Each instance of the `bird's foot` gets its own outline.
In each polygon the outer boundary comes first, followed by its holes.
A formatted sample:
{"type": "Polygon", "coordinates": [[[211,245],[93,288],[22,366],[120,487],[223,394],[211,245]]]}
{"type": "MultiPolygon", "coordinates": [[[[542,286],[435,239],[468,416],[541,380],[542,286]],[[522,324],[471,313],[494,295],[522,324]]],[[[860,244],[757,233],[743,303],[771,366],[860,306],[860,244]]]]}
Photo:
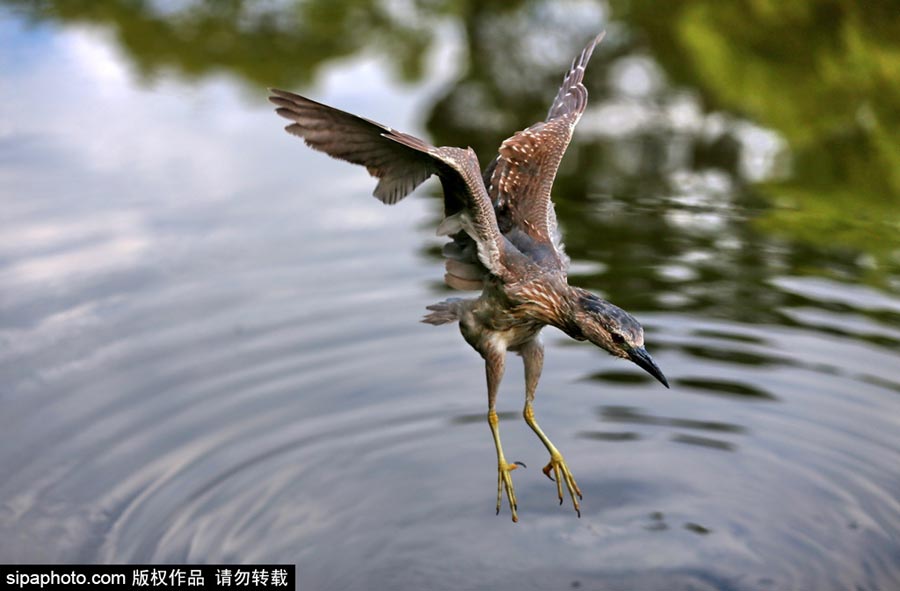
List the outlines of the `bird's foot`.
{"type": "Polygon", "coordinates": [[[510,473],[520,466],[524,468],[526,465],[521,462],[514,462],[510,464],[506,463],[502,458],[498,463],[498,489],[497,494],[496,515],[500,512],[502,496],[505,489],[511,511],[513,523],[518,521],[517,512],[517,501],[510,473]]]}
{"type": "Polygon", "coordinates": [[[582,499],[582,494],[575,480],[562,455],[557,453],[553,453],[549,463],[542,470],[547,477],[556,482],[559,501],[562,505],[564,498],[562,484],[564,481],[574,504],[574,508],[579,518],[581,517],[579,499],[582,499]],[[551,476],[551,470],[556,477],[551,476]]]}

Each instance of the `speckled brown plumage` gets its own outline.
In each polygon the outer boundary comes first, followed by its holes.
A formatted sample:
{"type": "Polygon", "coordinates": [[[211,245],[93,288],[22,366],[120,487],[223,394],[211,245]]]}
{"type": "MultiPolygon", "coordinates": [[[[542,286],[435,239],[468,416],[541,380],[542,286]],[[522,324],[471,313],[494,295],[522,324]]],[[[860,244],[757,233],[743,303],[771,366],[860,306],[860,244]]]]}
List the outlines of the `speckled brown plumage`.
{"type": "Polygon", "coordinates": [[[498,458],[497,513],[505,490],[514,522],[517,518],[517,503],[510,473],[522,463],[507,463],[500,442],[495,400],[504,371],[506,351],[522,355],[526,376],[525,420],[550,452],[550,461],[542,471],[555,482],[561,504],[564,484],[580,517],[581,493],[564,458],[538,426],[532,405],[543,362],[542,327],[554,325],[576,340],[589,341],[613,355],[633,361],[667,386],[666,378],[643,347],[643,328],[630,314],[591,293],[567,283],[568,259],[564,251],[550,194],[559,165],[587,103],[587,91],[582,82],[587,64],[602,34],[591,41],[571,65],[545,119],[511,136],[501,144],[498,155],[482,174],[472,149],[433,146],[423,140],[283,90],[273,90],[269,100],[278,106],[277,113],[293,122],[285,128],[312,148],[363,167],[379,179],[374,195],[387,204],[397,203],[433,174],[440,178],[444,195],[444,218],[437,231],[452,238],[442,251],[447,259],[445,280],[452,288],[481,291],[478,298],[451,298],[430,307],[424,322],[437,325],[458,322],[463,337],[485,360],[488,390],[488,418],[498,458]]]}

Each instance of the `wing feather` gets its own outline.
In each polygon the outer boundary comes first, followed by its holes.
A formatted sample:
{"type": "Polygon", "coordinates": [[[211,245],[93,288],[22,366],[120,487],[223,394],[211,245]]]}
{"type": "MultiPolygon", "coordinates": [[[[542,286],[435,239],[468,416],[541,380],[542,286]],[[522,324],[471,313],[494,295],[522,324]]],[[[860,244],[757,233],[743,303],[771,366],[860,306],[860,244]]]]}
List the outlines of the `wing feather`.
{"type": "Polygon", "coordinates": [[[285,128],[289,133],[303,138],[306,144],[312,148],[348,162],[365,166],[370,174],[380,179],[373,194],[386,204],[395,204],[437,171],[435,161],[420,149],[384,140],[397,132],[390,128],[367,119],[350,114],[287,91],[271,89],[270,102],[278,106],[275,113],[294,122],[285,128]]]}
{"type": "Polygon", "coordinates": [[[585,69],[595,47],[604,38],[603,32],[589,43],[573,62],[548,112],[547,119],[517,133],[502,143],[490,177],[490,189],[502,231],[516,244],[528,243],[534,257],[546,262],[549,249],[551,261],[559,269],[567,269],[568,261],[561,243],[551,196],[551,190],[560,163],[587,103],[588,92],[582,83],[585,69]]]}
{"type": "Polygon", "coordinates": [[[473,150],[448,147],[435,147],[420,139],[367,119],[342,111],[283,90],[271,89],[270,101],[277,106],[276,113],[294,122],[285,128],[289,133],[302,137],[308,146],[336,158],[366,167],[370,174],[380,179],[373,194],[385,203],[394,205],[434,173],[440,178],[448,206],[457,216],[460,230],[476,244],[477,257],[474,268],[465,267],[469,260],[447,271],[459,273],[460,284],[470,285],[481,282],[478,273],[481,266],[488,272],[502,279],[507,278],[508,273],[503,261],[506,249],[514,249],[500,233],[492,203],[485,189],[477,157],[473,150]]]}
{"type": "Polygon", "coordinates": [[[504,263],[504,251],[509,245],[499,230],[493,205],[485,189],[477,156],[471,148],[465,149],[450,147],[432,147],[417,138],[401,133],[395,133],[387,137],[396,142],[418,149],[425,150],[442,164],[439,174],[445,195],[445,202],[460,202],[464,208],[455,214],[462,229],[476,244],[478,261],[492,274],[502,279],[509,279],[504,263]],[[448,169],[454,172],[449,174],[448,169]]]}

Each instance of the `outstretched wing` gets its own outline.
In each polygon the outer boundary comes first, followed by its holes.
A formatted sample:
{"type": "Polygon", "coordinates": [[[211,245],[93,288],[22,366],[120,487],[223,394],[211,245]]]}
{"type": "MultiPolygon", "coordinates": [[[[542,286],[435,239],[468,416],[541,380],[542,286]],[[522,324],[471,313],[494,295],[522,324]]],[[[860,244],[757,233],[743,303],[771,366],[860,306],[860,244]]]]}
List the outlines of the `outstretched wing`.
{"type": "Polygon", "coordinates": [[[469,236],[476,244],[478,261],[491,273],[502,278],[506,275],[503,259],[506,242],[498,228],[492,203],[485,189],[476,155],[471,149],[432,146],[422,140],[369,120],[341,111],[287,91],[271,89],[270,101],[277,106],[276,113],[294,122],[284,129],[302,138],[308,146],[337,158],[366,167],[370,174],[380,179],[373,194],[385,203],[395,204],[434,173],[439,176],[445,193],[445,209],[452,218],[450,225],[469,236]]]}
{"type": "Polygon", "coordinates": [[[380,179],[373,194],[386,204],[395,204],[435,172],[435,163],[429,155],[384,138],[398,133],[389,127],[327,106],[290,92],[271,88],[270,102],[278,106],[276,113],[295,122],[285,128],[289,133],[302,137],[308,146],[337,158],[366,167],[371,175],[380,179]]]}
{"type": "Polygon", "coordinates": [[[545,265],[550,264],[561,270],[567,269],[568,259],[563,250],[550,194],[559,164],[569,144],[575,127],[585,109],[588,93],[582,82],[585,69],[595,47],[606,34],[602,33],[589,43],[574,61],[563,82],[545,120],[517,133],[502,143],[490,179],[489,193],[495,204],[497,217],[502,231],[515,244],[545,265]]]}

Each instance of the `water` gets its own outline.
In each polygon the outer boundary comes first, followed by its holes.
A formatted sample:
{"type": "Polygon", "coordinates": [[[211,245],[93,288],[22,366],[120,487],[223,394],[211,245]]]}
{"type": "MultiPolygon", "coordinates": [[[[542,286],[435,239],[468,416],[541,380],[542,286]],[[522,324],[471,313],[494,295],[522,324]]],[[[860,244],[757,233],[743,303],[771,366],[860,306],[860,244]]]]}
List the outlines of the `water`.
{"type": "MultiPolygon", "coordinates": [[[[339,33],[354,22],[311,13],[299,24],[273,4],[281,32],[262,44],[257,13],[136,4],[122,12],[7,2],[0,23],[3,41],[0,140],[0,562],[295,562],[301,589],[891,589],[900,587],[900,251],[898,201],[890,172],[891,120],[873,93],[836,138],[809,124],[817,143],[744,105],[720,86],[677,70],[674,53],[658,48],[650,16],[582,2],[485,9],[455,17],[423,4],[408,8],[436,29],[431,44],[395,19],[323,45],[327,22],[339,33]],[[485,162],[502,138],[540,118],[570,57],[595,29],[611,31],[587,72],[592,101],[562,168],[554,195],[574,270],[571,279],[634,312],[646,327],[648,347],[674,386],[667,391],[634,367],[547,328],[547,359],[535,406],[542,426],[565,455],[585,495],[580,520],[540,472],[547,453],[520,418],[525,382],[512,355],[499,400],[506,456],[530,466],[514,473],[521,523],[494,514],[496,462],[488,428],[482,362],[453,329],[417,323],[426,305],[446,297],[434,228],[441,211],[434,184],[391,209],[368,197],[374,185],[364,171],[314,153],[286,134],[265,99],[265,84],[279,84],[444,144],[472,144],[485,162]],[[862,172],[854,164],[860,146],[881,146],[862,172]],[[837,169],[814,169],[824,143],[837,169]]],[[[757,103],[782,91],[763,85],[757,103]]]]}

